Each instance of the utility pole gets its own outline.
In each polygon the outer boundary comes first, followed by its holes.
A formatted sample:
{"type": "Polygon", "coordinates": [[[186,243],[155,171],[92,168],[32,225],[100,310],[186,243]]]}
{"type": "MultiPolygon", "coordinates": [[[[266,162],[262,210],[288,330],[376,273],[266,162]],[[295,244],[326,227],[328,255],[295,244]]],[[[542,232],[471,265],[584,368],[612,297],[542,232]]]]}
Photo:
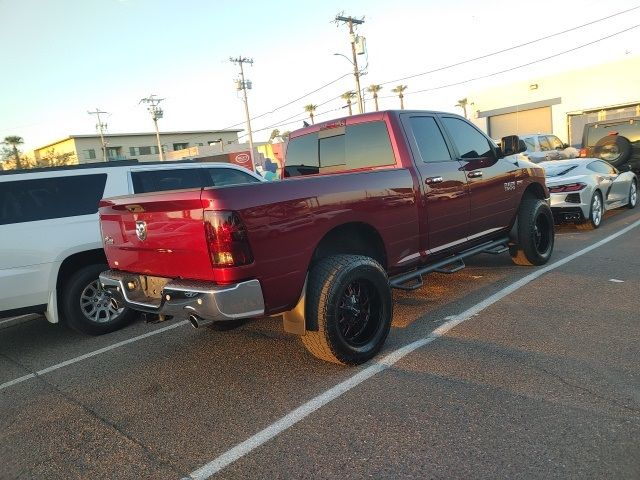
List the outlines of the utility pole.
{"type": "Polygon", "coordinates": [[[360,25],[364,23],[364,19],[357,19],[350,16],[346,17],[338,14],[335,18],[336,23],[340,22],[347,23],[349,27],[349,30],[351,46],[353,62],[357,96],[359,109],[359,113],[364,113],[364,106],[360,84],[360,74],[357,63],[356,44],[359,37],[356,36],[354,30],[354,25],[360,25]]]}
{"type": "Polygon", "coordinates": [[[153,94],[148,97],[141,99],[139,103],[148,103],[148,110],[152,117],[154,124],[156,133],[157,143],[159,154],[160,161],[164,161],[164,157],[163,152],[157,121],[159,118],[163,118],[163,110],[158,107],[159,103],[165,99],[156,98],[156,95],[153,94]]]}
{"type": "Polygon", "coordinates": [[[106,153],[107,145],[104,135],[104,132],[107,128],[107,124],[101,122],[100,114],[106,114],[109,112],[100,111],[97,107],[95,111],[88,111],[87,113],[91,115],[97,115],[97,120],[96,129],[100,135],[102,148],[103,157],[103,161],[106,162],[107,160],[107,151],[106,153]]]}
{"type": "Polygon", "coordinates": [[[240,56],[235,58],[231,57],[229,58],[230,62],[240,65],[240,79],[236,81],[236,90],[238,91],[242,90],[244,103],[247,128],[250,152],[250,156],[253,168],[255,168],[253,148],[252,128],[251,127],[247,94],[247,89],[252,89],[252,82],[249,80],[245,80],[243,65],[245,63],[252,65],[254,60],[240,56]]]}

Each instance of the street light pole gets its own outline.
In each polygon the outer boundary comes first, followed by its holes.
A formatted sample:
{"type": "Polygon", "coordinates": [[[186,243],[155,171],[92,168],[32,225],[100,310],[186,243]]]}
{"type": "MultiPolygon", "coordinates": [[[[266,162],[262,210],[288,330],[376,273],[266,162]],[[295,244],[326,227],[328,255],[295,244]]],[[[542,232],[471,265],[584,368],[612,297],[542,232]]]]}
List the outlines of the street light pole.
{"type": "Polygon", "coordinates": [[[363,102],[360,84],[360,74],[357,63],[356,44],[356,37],[353,26],[354,24],[359,25],[364,23],[364,19],[355,19],[352,17],[336,16],[336,22],[340,21],[348,24],[350,37],[352,54],[357,96],[358,101],[359,113],[364,113],[364,104],[363,102]]]}

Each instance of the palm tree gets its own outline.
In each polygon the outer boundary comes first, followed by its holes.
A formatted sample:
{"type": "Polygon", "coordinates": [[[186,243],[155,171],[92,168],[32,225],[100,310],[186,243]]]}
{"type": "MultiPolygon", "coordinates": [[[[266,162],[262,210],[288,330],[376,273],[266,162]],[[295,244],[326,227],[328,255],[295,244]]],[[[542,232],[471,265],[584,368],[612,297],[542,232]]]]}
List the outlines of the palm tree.
{"type": "Polygon", "coordinates": [[[457,104],[454,106],[462,108],[464,113],[464,117],[467,118],[467,108],[468,101],[466,97],[465,98],[458,100],[457,104]]]}
{"type": "Polygon", "coordinates": [[[314,113],[317,108],[317,105],[311,104],[309,104],[304,106],[304,110],[309,113],[309,116],[312,124],[314,124],[314,113]]]}
{"type": "Polygon", "coordinates": [[[408,87],[405,85],[399,85],[392,89],[392,93],[397,93],[400,100],[400,108],[404,110],[404,103],[403,101],[404,97],[403,93],[408,87]]]}
{"type": "Polygon", "coordinates": [[[269,143],[272,143],[276,138],[280,136],[280,132],[279,129],[274,129],[271,133],[269,140],[269,143]]]}
{"type": "Polygon", "coordinates": [[[282,138],[283,142],[286,142],[288,139],[290,135],[290,131],[289,130],[285,130],[287,131],[282,132],[280,136],[282,138]]]}
{"type": "Polygon", "coordinates": [[[341,95],[342,99],[346,100],[349,113],[350,117],[352,114],[352,104],[351,100],[356,96],[356,93],[352,91],[348,91],[341,95]]]}
{"type": "Polygon", "coordinates": [[[378,92],[383,88],[382,85],[376,84],[371,84],[367,89],[367,91],[373,94],[373,97],[375,106],[375,110],[377,111],[379,110],[378,101],[378,92]]]}
{"type": "Polygon", "coordinates": [[[24,143],[22,137],[18,136],[7,136],[2,143],[4,143],[12,147],[13,154],[16,162],[16,169],[22,169],[22,165],[19,152],[17,146],[24,143]]]}

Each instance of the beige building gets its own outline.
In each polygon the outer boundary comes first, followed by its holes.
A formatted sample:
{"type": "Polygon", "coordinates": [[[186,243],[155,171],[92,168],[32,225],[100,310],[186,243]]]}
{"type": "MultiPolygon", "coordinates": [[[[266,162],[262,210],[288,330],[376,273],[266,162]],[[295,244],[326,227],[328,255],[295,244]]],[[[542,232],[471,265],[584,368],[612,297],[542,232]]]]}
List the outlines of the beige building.
{"type": "MultiPolygon", "coordinates": [[[[160,160],[155,133],[130,133],[126,134],[105,134],[107,161],[128,160],[137,160],[143,162],[160,160]]],[[[223,130],[184,131],[176,132],[160,132],[160,138],[166,160],[172,157],[171,153],[194,147],[215,146],[220,150],[222,145],[229,146],[238,142],[238,133],[242,130],[229,129],[223,130]]],[[[55,154],[73,153],[78,163],[103,162],[103,155],[101,139],[99,135],[70,135],[69,137],[35,149],[34,156],[37,161],[54,150],[55,154]]]]}
{"type": "Polygon", "coordinates": [[[582,141],[582,133],[584,125],[591,122],[640,115],[640,55],[617,61],[506,85],[469,93],[467,98],[471,120],[494,139],[511,134],[542,133],[552,133],[573,146],[579,147],[582,141]]]}

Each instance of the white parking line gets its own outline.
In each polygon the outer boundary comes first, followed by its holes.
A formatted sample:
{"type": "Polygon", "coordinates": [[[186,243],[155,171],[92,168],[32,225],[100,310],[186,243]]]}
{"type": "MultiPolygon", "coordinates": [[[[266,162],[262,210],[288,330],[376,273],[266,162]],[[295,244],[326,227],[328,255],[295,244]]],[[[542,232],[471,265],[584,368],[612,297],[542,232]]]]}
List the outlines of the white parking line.
{"type": "Polygon", "coordinates": [[[180,322],[163,327],[153,331],[115,343],[111,345],[65,361],[23,376],[4,383],[0,384],[0,391],[11,386],[18,384],[35,377],[47,374],[54,371],[107,352],[122,346],[127,345],[172,329],[188,324],[189,322],[185,320],[180,322]]]}
{"type": "Polygon", "coordinates": [[[26,315],[21,315],[0,320],[0,325],[18,320],[27,317],[35,315],[33,314],[24,314],[26,315]]]}
{"type": "Polygon", "coordinates": [[[443,336],[451,329],[517,290],[543,275],[607,243],[639,226],[640,219],[620,231],[581,250],[551,264],[537,270],[504,288],[456,316],[447,317],[448,321],[437,328],[426,337],[422,338],[396,350],[350,377],[346,380],[313,398],[246,440],[228,450],[213,460],[189,474],[184,480],[197,480],[206,479],[219,472],[227,466],[236,461],[291,427],[328,403],[354,388],[361,383],[388,368],[413,351],[434,341],[443,336]]]}

